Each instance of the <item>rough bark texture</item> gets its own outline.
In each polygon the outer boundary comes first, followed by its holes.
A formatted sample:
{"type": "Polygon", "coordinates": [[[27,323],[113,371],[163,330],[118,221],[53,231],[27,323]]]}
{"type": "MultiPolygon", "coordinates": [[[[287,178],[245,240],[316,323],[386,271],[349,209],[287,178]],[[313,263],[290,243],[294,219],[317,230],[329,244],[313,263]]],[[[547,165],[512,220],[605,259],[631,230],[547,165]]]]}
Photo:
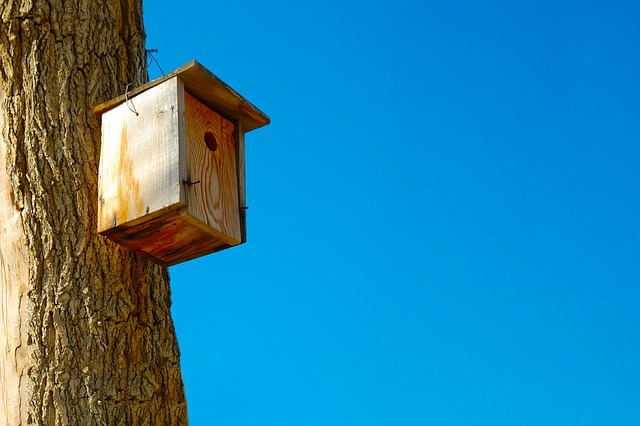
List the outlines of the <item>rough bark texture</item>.
{"type": "Polygon", "coordinates": [[[2,128],[0,151],[0,304],[0,424],[75,425],[187,424],[185,399],[179,364],[179,352],[170,313],[170,290],[167,270],[138,257],[96,235],[97,171],[100,139],[99,120],[91,112],[92,106],[123,93],[126,84],[139,76],[145,65],[144,37],[141,0],[1,0],[0,5],[0,124],[2,128]]]}

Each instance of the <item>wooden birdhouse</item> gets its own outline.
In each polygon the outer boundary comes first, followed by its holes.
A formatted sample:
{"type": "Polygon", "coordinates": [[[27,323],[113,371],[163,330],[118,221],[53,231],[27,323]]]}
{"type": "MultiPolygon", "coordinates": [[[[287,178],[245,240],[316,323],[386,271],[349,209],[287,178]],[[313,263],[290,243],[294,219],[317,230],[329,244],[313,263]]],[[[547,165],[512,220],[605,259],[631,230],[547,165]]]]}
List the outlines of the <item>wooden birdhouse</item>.
{"type": "Polygon", "coordinates": [[[197,62],[193,61],[167,75],[133,90],[125,95],[94,107],[94,112],[102,117],[102,140],[99,170],[98,201],[98,232],[123,246],[165,267],[246,242],[244,151],[244,133],[270,123],[269,117],[254,106],[197,62]]]}

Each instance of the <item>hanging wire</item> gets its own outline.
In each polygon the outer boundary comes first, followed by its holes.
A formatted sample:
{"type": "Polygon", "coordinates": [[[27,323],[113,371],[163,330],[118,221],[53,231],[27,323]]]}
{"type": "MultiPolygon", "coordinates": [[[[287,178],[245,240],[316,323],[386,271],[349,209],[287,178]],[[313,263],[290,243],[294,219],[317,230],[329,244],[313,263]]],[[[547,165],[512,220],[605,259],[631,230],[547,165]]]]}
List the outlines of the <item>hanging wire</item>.
{"type": "Polygon", "coordinates": [[[138,116],[139,115],[132,100],[128,98],[129,92],[131,87],[137,83],[138,85],[142,83],[142,78],[144,73],[148,71],[149,68],[154,62],[164,77],[165,74],[161,67],[159,63],[153,54],[158,52],[158,49],[145,49],[146,57],[146,64],[144,68],[139,69],[135,76],[134,80],[127,84],[125,90],[125,101],[130,111],[134,113],[138,116]]]}
{"type": "Polygon", "coordinates": [[[158,49],[146,49],[147,59],[147,70],[151,65],[154,61],[155,63],[162,74],[164,76],[165,74],[161,67],[159,63],[153,54],[158,52],[158,49]]]}

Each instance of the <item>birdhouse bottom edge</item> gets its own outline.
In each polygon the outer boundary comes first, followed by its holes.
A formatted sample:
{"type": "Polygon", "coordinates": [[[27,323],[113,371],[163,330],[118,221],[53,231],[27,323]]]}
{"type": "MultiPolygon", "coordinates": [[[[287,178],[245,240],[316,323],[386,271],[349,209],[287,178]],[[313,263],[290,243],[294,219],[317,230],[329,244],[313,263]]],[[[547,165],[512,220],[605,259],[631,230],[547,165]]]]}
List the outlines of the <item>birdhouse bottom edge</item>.
{"type": "Polygon", "coordinates": [[[240,244],[241,242],[219,232],[189,215],[184,208],[132,225],[127,223],[99,232],[102,235],[128,249],[162,266],[167,267],[234,246],[240,244]]]}

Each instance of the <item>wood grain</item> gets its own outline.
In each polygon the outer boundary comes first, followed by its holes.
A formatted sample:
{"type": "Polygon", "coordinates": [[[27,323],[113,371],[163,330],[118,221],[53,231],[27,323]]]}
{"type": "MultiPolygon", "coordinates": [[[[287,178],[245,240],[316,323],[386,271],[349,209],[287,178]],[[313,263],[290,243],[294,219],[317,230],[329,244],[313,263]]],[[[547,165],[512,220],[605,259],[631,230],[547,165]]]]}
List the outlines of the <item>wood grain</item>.
{"type": "Polygon", "coordinates": [[[207,107],[185,91],[184,95],[187,177],[186,182],[199,182],[187,185],[187,211],[192,216],[213,229],[213,235],[231,245],[239,244],[242,240],[239,212],[238,187],[236,155],[236,144],[234,140],[234,124],[207,107]],[[205,142],[207,135],[215,139],[216,148],[212,151],[205,142]]]}
{"type": "Polygon", "coordinates": [[[123,225],[106,231],[104,235],[116,241],[123,246],[132,251],[151,260],[155,263],[164,266],[170,266],[230,247],[223,240],[212,237],[210,230],[204,230],[201,223],[188,214],[185,207],[133,226],[123,225]]]}

